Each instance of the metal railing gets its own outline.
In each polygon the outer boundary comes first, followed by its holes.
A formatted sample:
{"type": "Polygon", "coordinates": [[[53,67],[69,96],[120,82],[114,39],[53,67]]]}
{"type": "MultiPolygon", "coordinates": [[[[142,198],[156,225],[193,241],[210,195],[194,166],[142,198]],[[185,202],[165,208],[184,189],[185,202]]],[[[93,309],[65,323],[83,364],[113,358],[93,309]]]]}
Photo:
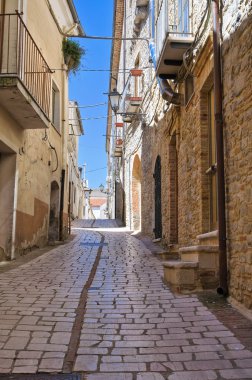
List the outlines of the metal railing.
{"type": "Polygon", "coordinates": [[[125,112],[127,108],[127,100],[130,95],[131,97],[131,92],[132,82],[131,75],[129,75],[127,79],[122,93],[121,96],[119,107],[119,112],[125,112]]]}
{"type": "Polygon", "coordinates": [[[142,97],[142,87],[140,83],[142,77],[138,76],[134,76],[130,74],[129,74],[128,78],[127,78],[125,86],[122,93],[119,108],[119,112],[123,112],[127,113],[131,103],[137,102],[141,101],[142,97]]]}
{"type": "Polygon", "coordinates": [[[21,14],[0,14],[0,77],[17,77],[22,83],[45,115],[49,118],[50,112],[51,90],[51,71],[48,65],[24,23],[20,15],[21,14]]]}
{"type": "Polygon", "coordinates": [[[160,6],[158,10],[155,24],[156,56],[158,62],[163,47],[167,37],[169,34],[175,37],[191,37],[193,34],[193,27],[192,0],[161,0],[160,6]]]}

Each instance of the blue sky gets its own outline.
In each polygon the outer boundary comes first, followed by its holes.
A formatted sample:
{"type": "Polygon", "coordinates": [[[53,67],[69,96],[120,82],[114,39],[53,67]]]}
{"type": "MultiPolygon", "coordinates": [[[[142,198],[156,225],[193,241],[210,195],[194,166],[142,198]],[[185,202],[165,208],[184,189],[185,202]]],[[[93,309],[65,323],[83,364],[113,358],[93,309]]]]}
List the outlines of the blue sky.
{"type": "MultiPolygon", "coordinates": [[[[101,183],[106,184],[106,169],[95,170],[106,167],[105,137],[106,129],[106,118],[103,119],[95,120],[83,121],[85,135],[80,138],[79,151],[79,165],[87,164],[87,174],[86,176],[89,181],[89,185],[92,189],[98,187],[101,183]]],[[[80,106],[90,105],[108,102],[108,97],[102,93],[108,92],[109,80],[110,72],[89,72],[81,71],[70,77],[69,88],[69,95],[71,100],[76,100],[80,106]]],[[[83,27],[87,35],[98,36],[112,36],[113,18],[113,0],[75,0],[75,5],[83,27]]],[[[110,69],[110,63],[111,41],[99,40],[77,39],[85,49],[86,53],[82,63],[82,69],[110,69]]],[[[107,116],[107,104],[105,105],[93,108],[80,109],[82,118],[107,116]]]]}

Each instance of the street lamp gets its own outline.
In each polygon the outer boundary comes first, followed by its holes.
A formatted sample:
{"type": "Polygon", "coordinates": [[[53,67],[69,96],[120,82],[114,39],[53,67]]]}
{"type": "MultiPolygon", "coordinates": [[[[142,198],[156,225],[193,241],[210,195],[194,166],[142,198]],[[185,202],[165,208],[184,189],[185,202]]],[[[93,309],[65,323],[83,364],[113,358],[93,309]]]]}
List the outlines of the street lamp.
{"type": "Polygon", "coordinates": [[[111,107],[114,113],[116,114],[119,109],[119,104],[121,96],[117,90],[118,89],[114,88],[113,91],[108,94],[109,99],[111,107]]]}
{"type": "Polygon", "coordinates": [[[102,183],[99,187],[99,190],[102,192],[104,192],[104,185],[102,183]]]}

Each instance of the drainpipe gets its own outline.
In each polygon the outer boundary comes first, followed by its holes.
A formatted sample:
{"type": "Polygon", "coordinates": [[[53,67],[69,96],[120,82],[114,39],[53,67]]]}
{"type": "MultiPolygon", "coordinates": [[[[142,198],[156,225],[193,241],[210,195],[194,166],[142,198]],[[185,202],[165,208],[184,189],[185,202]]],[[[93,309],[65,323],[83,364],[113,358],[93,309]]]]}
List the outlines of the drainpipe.
{"type": "MultiPolygon", "coordinates": [[[[127,35],[126,27],[127,15],[127,0],[124,0],[124,28],[123,55],[123,88],[125,88],[126,82],[126,67],[127,47],[127,43],[126,39],[127,35]]],[[[126,205],[125,192],[123,191],[126,185],[125,178],[125,159],[122,155],[121,163],[122,167],[122,182],[120,190],[122,199],[122,212],[121,219],[122,217],[122,221],[126,226],[126,205]]],[[[125,128],[125,124],[124,122],[123,135],[123,141],[125,141],[125,135],[126,133],[125,128]]],[[[125,103],[124,101],[123,110],[124,112],[125,110],[125,103]]]]}
{"type": "Polygon", "coordinates": [[[214,61],[214,91],[215,121],[216,139],[217,161],[217,184],[218,206],[219,230],[219,287],[217,288],[217,292],[227,297],[228,293],[227,268],[226,232],[225,202],[225,181],[224,158],[223,126],[222,92],[221,56],[220,39],[221,32],[220,19],[219,0],[212,0],[213,28],[213,39],[214,61]]]}
{"type": "MultiPolygon", "coordinates": [[[[18,186],[19,172],[17,166],[16,169],[15,175],[14,190],[14,198],[13,213],[12,232],[11,252],[11,260],[14,260],[15,258],[16,240],[16,224],[17,210],[18,192],[18,186]]],[[[16,167],[18,164],[16,159],[16,161],[16,167]]]]}
{"type": "Polygon", "coordinates": [[[132,225],[132,213],[131,202],[132,204],[131,199],[132,195],[131,188],[131,183],[132,179],[131,174],[131,156],[129,157],[128,166],[129,164],[128,171],[129,180],[128,178],[129,192],[128,191],[129,196],[129,227],[131,231],[132,225]]]}
{"type": "MultiPolygon", "coordinates": [[[[180,106],[182,103],[182,99],[181,94],[174,92],[172,88],[166,79],[162,79],[157,76],[156,78],[159,85],[160,91],[163,99],[168,102],[175,105],[180,106]]],[[[151,42],[149,43],[149,47],[152,61],[155,69],[156,70],[157,63],[156,60],[155,46],[154,39],[155,29],[153,23],[154,25],[155,18],[154,20],[155,10],[155,0],[151,0],[150,4],[151,26],[151,42]]]]}

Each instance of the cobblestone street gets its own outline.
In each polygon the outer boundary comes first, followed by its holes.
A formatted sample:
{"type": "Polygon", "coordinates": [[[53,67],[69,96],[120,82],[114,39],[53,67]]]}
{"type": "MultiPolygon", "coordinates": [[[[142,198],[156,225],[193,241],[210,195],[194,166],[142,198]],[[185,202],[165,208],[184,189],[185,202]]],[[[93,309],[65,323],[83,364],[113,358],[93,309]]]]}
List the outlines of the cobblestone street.
{"type": "MultiPolygon", "coordinates": [[[[195,295],[174,295],[162,281],[163,271],[161,261],[156,257],[139,241],[122,228],[117,228],[114,221],[87,222],[77,221],[72,231],[76,238],[64,246],[60,246],[21,266],[1,274],[0,279],[1,302],[0,311],[0,373],[5,375],[1,378],[10,379],[8,374],[63,373],[83,373],[83,378],[89,380],[193,380],[252,379],[252,352],[195,295]]],[[[251,334],[251,323],[248,322],[247,339],[251,334]]]]}

